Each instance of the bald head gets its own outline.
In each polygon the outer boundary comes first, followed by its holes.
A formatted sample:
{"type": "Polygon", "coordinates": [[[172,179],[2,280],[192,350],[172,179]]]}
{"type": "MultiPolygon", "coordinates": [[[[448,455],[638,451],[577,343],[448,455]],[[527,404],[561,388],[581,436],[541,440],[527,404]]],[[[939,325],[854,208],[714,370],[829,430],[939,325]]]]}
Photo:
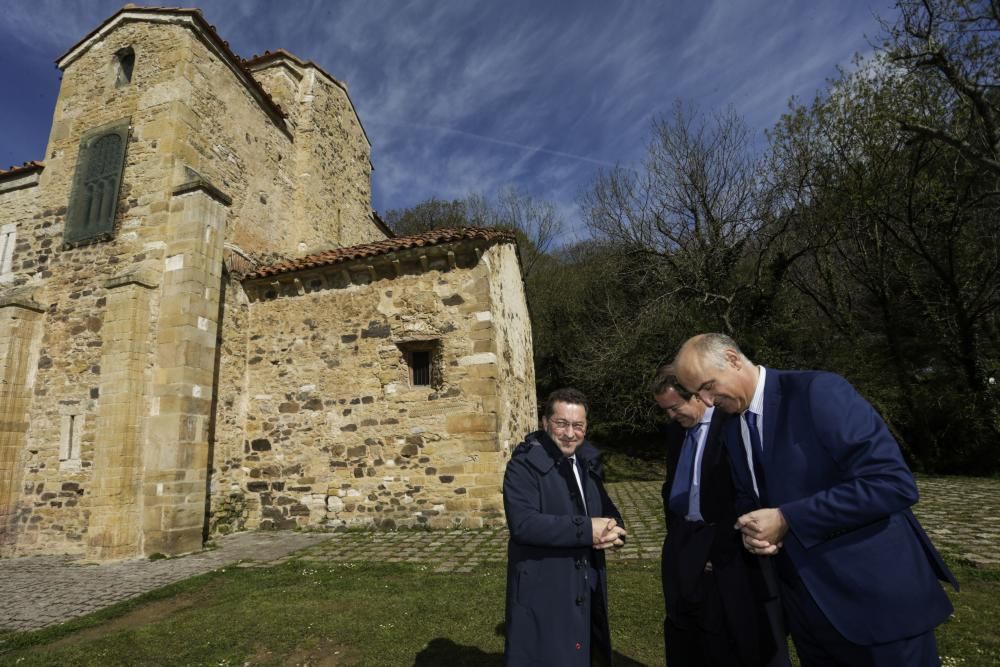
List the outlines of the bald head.
{"type": "Polygon", "coordinates": [[[743,354],[733,339],[721,333],[708,333],[697,335],[687,340],[681,347],[674,361],[678,380],[689,391],[698,395],[705,404],[714,405],[731,414],[741,413],[748,408],[756,388],[758,373],[756,366],[743,354]]]}

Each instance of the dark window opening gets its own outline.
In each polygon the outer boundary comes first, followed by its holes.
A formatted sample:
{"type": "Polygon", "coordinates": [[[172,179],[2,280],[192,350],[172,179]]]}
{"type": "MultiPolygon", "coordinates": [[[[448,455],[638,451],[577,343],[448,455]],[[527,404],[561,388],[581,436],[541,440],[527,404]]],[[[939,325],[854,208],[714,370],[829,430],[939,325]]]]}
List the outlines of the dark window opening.
{"type": "Polygon", "coordinates": [[[442,386],[440,348],[438,340],[417,340],[397,343],[407,367],[409,383],[410,387],[431,387],[438,388],[442,386]]]}
{"type": "Polygon", "coordinates": [[[411,384],[414,386],[430,386],[432,374],[432,356],[430,350],[413,350],[408,353],[409,359],[408,358],[411,374],[411,384]]]}
{"type": "Polygon", "coordinates": [[[126,86],[131,82],[135,60],[134,51],[130,46],[119,50],[115,55],[117,68],[116,79],[116,87],[122,87],[126,86]]]}

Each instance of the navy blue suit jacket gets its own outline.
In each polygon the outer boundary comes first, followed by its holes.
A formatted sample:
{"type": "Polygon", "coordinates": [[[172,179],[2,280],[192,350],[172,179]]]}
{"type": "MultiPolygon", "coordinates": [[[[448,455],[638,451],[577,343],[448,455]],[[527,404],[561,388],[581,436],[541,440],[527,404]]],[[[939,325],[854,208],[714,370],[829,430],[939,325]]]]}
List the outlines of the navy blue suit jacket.
{"type": "MultiPolygon", "coordinates": [[[[764,387],[763,460],[767,505],[781,510],[790,528],[782,546],[801,580],[833,626],[851,642],[866,645],[889,642],[924,633],[946,620],[953,609],[938,580],[959,586],[909,508],[919,499],[914,479],[884,421],[844,378],[831,373],[812,371],[780,371],[768,368],[764,387]]],[[[732,460],[743,462],[733,469],[744,510],[756,503],[738,419],[730,421],[726,437],[732,460]]]]}
{"type": "Polygon", "coordinates": [[[687,616],[698,617],[693,608],[704,603],[703,571],[707,562],[712,562],[724,616],[716,619],[719,625],[703,629],[725,641],[735,642],[742,663],[748,665],[760,664],[762,651],[772,651],[771,647],[761,647],[763,609],[751,579],[758,576],[755,563],[743,547],[739,534],[733,527],[737,516],[735,509],[735,492],[728,453],[722,442],[726,424],[736,420],[718,409],[712,416],[702,457],[700,507],[704,521],[691,522],[669,509],[669,498],[686,430],[674,421],[665,429],[668,452],[668,475],[661,489],[667,529],[661,556],[661,577],[667,615],[676,621],[687,616]]]}

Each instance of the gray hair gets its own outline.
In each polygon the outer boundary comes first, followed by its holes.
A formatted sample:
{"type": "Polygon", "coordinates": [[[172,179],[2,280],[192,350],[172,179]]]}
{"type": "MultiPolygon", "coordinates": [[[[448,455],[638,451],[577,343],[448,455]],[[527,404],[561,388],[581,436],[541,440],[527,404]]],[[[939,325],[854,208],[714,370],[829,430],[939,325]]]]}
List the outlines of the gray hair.
{"type": "Polygon", "coordinates": [[[689,343],[694,351],[701,357],[708,359],[718,368],[723,368],[727,366],[726,350],[734,350],[744,362],[750,363],[750,361],[731,337],[722,333],[705,333],[691,339],[689,343]]]}

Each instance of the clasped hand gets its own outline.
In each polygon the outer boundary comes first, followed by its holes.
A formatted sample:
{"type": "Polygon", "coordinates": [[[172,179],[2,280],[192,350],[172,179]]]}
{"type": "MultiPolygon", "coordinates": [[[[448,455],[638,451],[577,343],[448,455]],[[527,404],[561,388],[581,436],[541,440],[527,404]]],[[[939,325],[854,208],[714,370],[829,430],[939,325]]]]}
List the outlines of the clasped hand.
{"type": "Polygon", "coordinates": [[[783,545],[783,538],[787,534],[789,527],[780,509],[776,508],[762,508],[743,515],[738,518],[734,527],[742,533],[742,540],[745,548],[752,553],[759,555],[775,556],[783,545]]]}
{"type": "Polygon", "coordinates": [[[625,529],[619,526],[614,518],[595,517],[591,519],[592,525],[592,548],[601,550],[613,547],[620,547],[624,545],[625,529]]]}

